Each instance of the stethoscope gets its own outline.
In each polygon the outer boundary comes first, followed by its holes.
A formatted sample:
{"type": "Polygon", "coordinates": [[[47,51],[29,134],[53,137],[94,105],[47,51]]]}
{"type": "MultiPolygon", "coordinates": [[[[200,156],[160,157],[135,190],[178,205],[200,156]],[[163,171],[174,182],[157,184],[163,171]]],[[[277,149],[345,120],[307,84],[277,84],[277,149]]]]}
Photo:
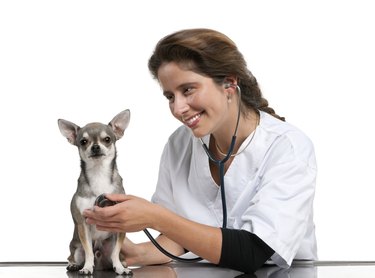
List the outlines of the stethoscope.
{"type": "MultiPolygon", "coordinates": [[[[219,170],[219,183],[221,194],[222,205],[223,215],[223,219],[222,228],[226,228],[227,224],[227,213],[225,193],[224,178],[224,171],[225,171],[224,167],[225,163],[231,156],[233,152],[234,147],[236,140],[237,133],[240,117],[241,111],[240,107],[241,103],[241,88],[237,85],[231,84],[226,84],[224,85],[226,89],[235,85],[238,96],[238,110],[236,124],[234,132],[232,137],[230,146],[227,153],[223,159],[218,159],[212,155],[207,146],[203,141],[202,138],[200,138],[203,148],[206,153],[208,157],[212,162],[218,166],[219,170]]],[[[182,258],[174,255],[170,253],[160,246],[158,242],[152,236],[147,229],[143,229],[144,232],[150,240],[158,249],[160,251],[165,255],[174,260],[181,262],[197,262],[203,260],[201,257],[191,258],[182,258]]]]}

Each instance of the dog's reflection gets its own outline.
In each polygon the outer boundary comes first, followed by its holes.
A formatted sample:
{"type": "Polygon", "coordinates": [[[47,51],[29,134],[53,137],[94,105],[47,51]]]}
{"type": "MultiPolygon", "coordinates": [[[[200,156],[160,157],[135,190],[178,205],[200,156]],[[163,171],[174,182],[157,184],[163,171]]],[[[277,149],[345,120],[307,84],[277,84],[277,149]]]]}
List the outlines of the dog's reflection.
{"type": "MultiPolygon", "coordinates": [[[[192,277],[197,278],[272,278],[317,278],[317,270],[315,266],[307,267],[292,267],[288,269],[285,269],[274,266],[266,266],[260,269],[254,274],[245,274],[234,270],[217,267],[213,265],[204,263],[192,264],[172,264],[163,265],[145,266],[137,268],[132,268],[133,276],[129,276],[119,275],[112,271],[94,271],[94,274],[90,277],[99,278],[124,278],[128,277],[139,278],[190,278],[192,277]]],[[[83,278],[78,272],[67,272],[67,276],[70,278],[83,278]]]]}
{"type": "MultiPolygon", "coordinates": [[[[104,271],[95,271],[91,277],[98,278],[125,278],[129,277],[136,278],[152,278],[150,277],[156,278],[160,277],[167,278],[176,278],[178,277],[176,273],[172,267],[165,265],[157,265],[153,266],[147,266],[136,268],[132,268],[132,276],[120,275],[116,274],[115,272],[110,270],[104,271]]],[[[74,272],[67,271],[66,273],[69,278],[77,278],[88,277],[81,275],[78,271],[74,272]]]]}

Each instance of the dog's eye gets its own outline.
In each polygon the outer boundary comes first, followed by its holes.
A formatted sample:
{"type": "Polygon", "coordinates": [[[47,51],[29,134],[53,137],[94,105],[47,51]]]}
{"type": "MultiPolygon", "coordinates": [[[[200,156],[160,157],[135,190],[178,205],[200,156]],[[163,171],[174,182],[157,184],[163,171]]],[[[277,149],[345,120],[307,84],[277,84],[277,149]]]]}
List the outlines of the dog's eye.
{"type": "Polygon", "coordinates": [[[87,144],[87,140],[86,139],[82,139],[81,138],[80,143],[82,146],[87,144]]]}
{"type": "Polygon", "coordinates": [[[106,143],[110,143],[111,142],[111,138],[108,136],[104,138],[104,140],[106,143]]]}

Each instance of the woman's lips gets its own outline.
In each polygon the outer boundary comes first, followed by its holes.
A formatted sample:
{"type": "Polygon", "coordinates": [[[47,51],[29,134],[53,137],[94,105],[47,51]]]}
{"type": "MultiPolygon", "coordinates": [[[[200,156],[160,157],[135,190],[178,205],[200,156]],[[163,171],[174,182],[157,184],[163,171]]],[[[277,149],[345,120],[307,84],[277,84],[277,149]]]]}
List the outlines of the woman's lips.
{"type": "Polygon", "coordinates": [[[201,115],[200,113],[195,115],[194,116],[187,119],[183,119],[183,122],[190,128],[194,127],[195,126],[196,126],[200,119],[201,115]]]}

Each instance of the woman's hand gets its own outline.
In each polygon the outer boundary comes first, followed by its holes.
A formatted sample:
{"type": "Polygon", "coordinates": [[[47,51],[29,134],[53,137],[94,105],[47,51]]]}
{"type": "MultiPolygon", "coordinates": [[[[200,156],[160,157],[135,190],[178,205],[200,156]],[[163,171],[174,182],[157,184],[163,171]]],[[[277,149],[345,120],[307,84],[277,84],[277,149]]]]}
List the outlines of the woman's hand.
{"type": "MultiPolygon", "coordinates": [[[[162,246],[172,245],[178,255],[183,253],[183,247],[190,251],[207,260],[216,264],[219,262],[221,253],[222,241],[221,229],[192,221],[178,215],[173,212],[158,205],[141,198],[129,195],[119,194],[107,194],[107,198],[118,203],[112,206],[102,208],[97,206],[92,210],[85,210],[83,214],[88,224],[96,225],[97,230],[113,232],[137,232],[149,228],[161,232],[160,241],[165,240],[167,244],[162,246]]],[[[166,257],[162,258],[160,252],[148,242],[146,250],[150,250],[151,246],[154,251],[160,253],[154,257],[155,252],[143,259],[141,263],[149,264],[154,262],[159,263],[163,260],[166,261],[166,257]]],[[[137,248],[137,252],[142,250],[137,248]]]]}
{"type": "Polygon", "coordinates": [[[130,195],[120,194],[106,194],[106,198],[113,201],[118,202],[116,205],[100,208],[102,207],[95,206],[92,210],[85,210],[83,214],[88,224],[95,225],[98,230],[101,230],[113,232],[137,232],[153,226],[153,222],[157,213],[159,206],[152,203],[144,199],[130,195]]]}

